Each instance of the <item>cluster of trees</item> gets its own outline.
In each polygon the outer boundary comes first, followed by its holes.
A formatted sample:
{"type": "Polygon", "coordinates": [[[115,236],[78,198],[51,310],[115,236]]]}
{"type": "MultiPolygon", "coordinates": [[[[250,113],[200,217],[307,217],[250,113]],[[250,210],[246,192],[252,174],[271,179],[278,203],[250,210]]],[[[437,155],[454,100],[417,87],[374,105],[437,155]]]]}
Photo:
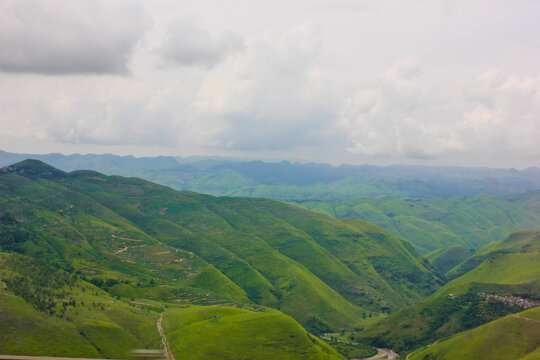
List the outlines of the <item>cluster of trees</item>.
{"type": "Polygon", "coordinates": [[[66,292],[72,290],[78,278],[77,275],[58,269],[50,265],[35,259],[25,258],[14,256],[10,256],[5,259],[6,266],[14,275],[6,277],[3,280],[9,290],[13,291],[15,295],[22,297],[24,299],[39,311],[46,312],[53,314],[56,304],[55,300],[66,296],[66,292]]]}
{"type": "Polygon", "coordinates": [[[32,237],[31,233],[23,229],[12,214],[8,212],[0,215],[0,248],[9,251],[13,251],[23,253],[25,248],[22,245],[32,237]]]}

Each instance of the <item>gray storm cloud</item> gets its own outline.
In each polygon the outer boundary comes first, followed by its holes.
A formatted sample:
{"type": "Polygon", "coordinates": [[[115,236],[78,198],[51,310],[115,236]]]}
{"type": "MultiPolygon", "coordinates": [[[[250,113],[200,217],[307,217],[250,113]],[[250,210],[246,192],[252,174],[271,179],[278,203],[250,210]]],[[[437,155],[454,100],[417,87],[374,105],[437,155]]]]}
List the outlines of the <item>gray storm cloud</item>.
{"type": "Polygon", "coordinates": [[[89,73],[124,74],[128,72],[128,64],[135,45],[143,34],[146,22],[142,4],[135,1],[75,0],[66,1],[54,0],[19,0],[0,3],[0,71],[16,73],[69,74],[89,73]]]}

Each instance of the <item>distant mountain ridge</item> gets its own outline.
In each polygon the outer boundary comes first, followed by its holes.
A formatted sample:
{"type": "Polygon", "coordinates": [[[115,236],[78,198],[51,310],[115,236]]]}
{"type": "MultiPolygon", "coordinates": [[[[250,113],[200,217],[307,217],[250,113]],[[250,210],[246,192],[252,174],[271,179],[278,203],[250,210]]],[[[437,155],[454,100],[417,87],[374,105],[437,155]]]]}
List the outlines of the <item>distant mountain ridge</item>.
{"type": "Polygon", "coordinates": [[[348,165],[334,166],[326,164],[314,163],[269,162],[210,157],[195,157],[185,158],[166,156],[137,158],[132,156],[101,155],[19,154],[0,151],[0,164],[4,166],[29,158],[42,160],[64,171],[88,169],[105,173],[109,175],[136,176],[181,190],[189,190],[219,196],[236,196],[263,197],[287,201],[299,201],[314,200],[331,201],[362,197],[389,195],[399,198],[447,198],[455,196],[473,196],[479,194],[504,195],[540,189],[540,168],[530,168],[524,170],[433,166],[409,166],[401,165],[385,166],[363,165],[358,166],[348,165]]]}

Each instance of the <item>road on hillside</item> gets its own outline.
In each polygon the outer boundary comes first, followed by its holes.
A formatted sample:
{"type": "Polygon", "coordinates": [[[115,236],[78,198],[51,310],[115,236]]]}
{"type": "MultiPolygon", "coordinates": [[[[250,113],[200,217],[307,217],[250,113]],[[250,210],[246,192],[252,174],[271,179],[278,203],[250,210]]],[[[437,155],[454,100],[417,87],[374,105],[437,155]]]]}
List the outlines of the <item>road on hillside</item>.
{"type": "Polygon", "coordinates": [[[375,355],[371,357],[362,359],[360,360],[377,360],[381,359],[394,360],[400,357],[399,356],[399,355],[394,352],[390,349],[377,348],[378,354],[375,355]]]}
{"type": "Polygon", "coordinates": [[[167,359],[168,360],[175,360],[175,358],[170,348],[170,346],[163,329],[162,324],[162,322],[164,311],[160,316],[156,324],[157,328],[158,331],[161,337],[165,355],[167,359]]]}
{"type": "MultiPolygon", "coordinates": [[[[381,359],[394,360],[400,357],[397,353],[393,352],[393,350],[389,349],[377,348],[378,353],[375,355],[371,357],[367,358],[354,358],[351,360],[377,360],[381,359]]],[[[354,345],[360,345],[360,343],[354,342],[344,341],[346,340],[335,339],[334,341],[340,342],[345,344],[354,345]]],[[[323,339],[323,340],[332,341],[332,339],[326,334],[323,335],[319,337],[323,339]]]]}

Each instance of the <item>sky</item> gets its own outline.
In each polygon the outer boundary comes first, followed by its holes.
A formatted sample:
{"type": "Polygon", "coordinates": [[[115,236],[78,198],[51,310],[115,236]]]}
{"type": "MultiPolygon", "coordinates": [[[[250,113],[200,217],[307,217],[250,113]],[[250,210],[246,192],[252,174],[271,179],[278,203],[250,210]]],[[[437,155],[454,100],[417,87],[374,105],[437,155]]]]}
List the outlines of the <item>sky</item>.
{"type": "Polygon", "coordinates": [[[508,167],[523,168],[540,164],[540,2],[531,0],[503,1],[413,0],[409,1],[229,0],[151,0],[0,0],[0,150],[15,152],[38,153],[107,153],[142,156],[169,155],[214,155],[327,162],[333,164],[409,164],[508,167]]]}

